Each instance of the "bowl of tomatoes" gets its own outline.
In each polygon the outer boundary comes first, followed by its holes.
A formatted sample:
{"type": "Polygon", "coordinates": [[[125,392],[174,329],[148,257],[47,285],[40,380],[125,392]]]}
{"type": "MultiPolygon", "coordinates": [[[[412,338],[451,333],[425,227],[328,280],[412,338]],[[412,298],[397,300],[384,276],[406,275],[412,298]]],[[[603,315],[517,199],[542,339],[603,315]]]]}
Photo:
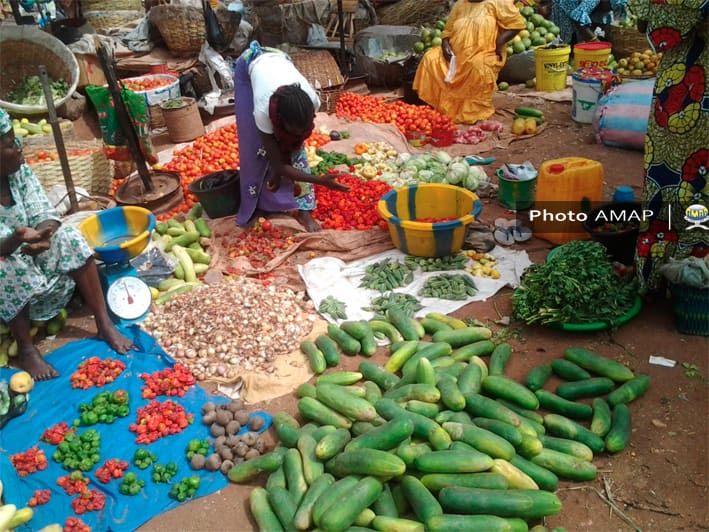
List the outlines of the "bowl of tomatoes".
{"type": "Polygon", "coordinates": [[[583,223],[583,227],[589,234],[592,240],[598,242],[604,246],[613,260],[628,266],[634,262],[635,249],[643,214],[642,205],[638,202],[618,202],[601,205],[589,211],[587,218],[583,223]]]}

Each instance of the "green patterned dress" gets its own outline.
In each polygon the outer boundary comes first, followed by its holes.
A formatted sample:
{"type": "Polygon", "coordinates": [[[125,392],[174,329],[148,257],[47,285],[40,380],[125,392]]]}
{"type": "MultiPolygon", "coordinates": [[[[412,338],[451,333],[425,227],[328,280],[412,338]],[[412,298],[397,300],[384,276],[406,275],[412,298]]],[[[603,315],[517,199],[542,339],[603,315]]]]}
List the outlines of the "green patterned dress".
{"type": "Polygon", "coordinates": [[[709,46],[706,20],[709,13],[709,0],[631,0],[629,7],[638,17],[648,23],[647,32],[648,40],[655,51],[663,53],[655,85],[645,145],[645,160],[644,202],[654,215],[642,224],[637,246],[637,262],[639,279],[648,290],[658,289],[661,279],[657,268],[671,258],[680,259],[691,255],[702,257],[709,253],[709,231],[699,228],[688,229],[689,223],[684,219],[687,206],[699,204],[709,207],[709,82],[709,46]]]}
{"type": "MultiPolygon", "coordinates": [[[[29,303],[31,320],[47,320],[57,315],[69,302],[75,287],[74,279],[68,274],[82,267],[93,253],[81,233],[77,228],[62,225],[51,238],[50,249],[35,257],[23,254],[20,247],[12,255],[0,258],[0,321],[8,323],[29,303]]],[[[34,227],[46,220],[60,220],[57,213],[50,203],[35,175],[27,165],[23,164],[19,171],[9,176],[10,189],[15,202],[13,206],[7,207],[0,205],[0,239],[10,236],[16,227],[34,227]]]]}

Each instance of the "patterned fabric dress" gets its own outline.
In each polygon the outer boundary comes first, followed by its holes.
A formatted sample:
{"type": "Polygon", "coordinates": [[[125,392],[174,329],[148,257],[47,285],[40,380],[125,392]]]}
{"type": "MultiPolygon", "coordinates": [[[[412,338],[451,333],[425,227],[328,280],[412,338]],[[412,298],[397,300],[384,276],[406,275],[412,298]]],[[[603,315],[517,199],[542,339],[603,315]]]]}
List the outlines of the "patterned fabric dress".
{"type": "Polygon", "coordinates": [[[684,218],[687,207],[697,204],[709,206],[709,75],[709,52],[707,26],[709,11],[709,0],[635,0],[630,6],[640,19],[648,22],[648,39],[655,51],[663,53],[655,85],[645,146],[645,161],[644,200],[653,217],[642,224],[637,246],[637,266],[640,280],[649,291],[657,289],[661,278],[657,268],[671,258],[680,259],[691,255],[702,257],[709,253],[709,231],[699,228],[688,229],[690,224],[684,218]]]}
{"type": "MultiPolygon", "coordinates": [[[[8,323],[30,302],[30,318],[34,320],[47,320],[57,315],[69,302],[75,287],[74,281],[68,274],[82,267],[93,253],[79,229],[68,226],[61,226],[51,238],[50,249],[34,257],[22,254],[20,247],[10,256],[0,258],[0,321],[8,323]]],[[[9,176],[10,189],[16,205],[8,207],[0,205],[0,239],[10,236],[17,227],[34,227],[46,220],[59,220],[57,213],[52,207],[35,175],[27,165],[23,164],[17,172],[9,176]]]]}
{"type": "Polygon", "coordinates": [[[610,24],[617,18],[620,19],[624,17],[627,0],[611,0],[611,11],[602,13],[598,12],[594,12],[600,3],[600,0],[552,0],[552,21],[559,27],[560,31],[559,35],[562,42],[567,43],[571,42],[576,30],[575,24],[582,26],[591,26],[595,24],[603,26],[610,24]]]}

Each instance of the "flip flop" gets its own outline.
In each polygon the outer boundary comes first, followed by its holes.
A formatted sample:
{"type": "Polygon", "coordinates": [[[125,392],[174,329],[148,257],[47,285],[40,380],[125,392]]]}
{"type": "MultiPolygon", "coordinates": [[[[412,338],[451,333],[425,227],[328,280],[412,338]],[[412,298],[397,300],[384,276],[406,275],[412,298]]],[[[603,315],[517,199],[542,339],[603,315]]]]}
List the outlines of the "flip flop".
{"type": "Polygon", "coordinates": [[[465,157],[466,162],[470,165],[487,165],[492,163],[496,161],[496,157],[489,157],[485,158],[480,156],[474,155],[469,155],[465,157]]]}
{"type": "Polygon", "coordinates": [[[494,222],[495,228],[493,232],[493,236],[496,242],[502,245],[507,246],[513,245],[515,241],[512,231],[512,227],[516,221],[503,218],[497,218],[494,222]]]}

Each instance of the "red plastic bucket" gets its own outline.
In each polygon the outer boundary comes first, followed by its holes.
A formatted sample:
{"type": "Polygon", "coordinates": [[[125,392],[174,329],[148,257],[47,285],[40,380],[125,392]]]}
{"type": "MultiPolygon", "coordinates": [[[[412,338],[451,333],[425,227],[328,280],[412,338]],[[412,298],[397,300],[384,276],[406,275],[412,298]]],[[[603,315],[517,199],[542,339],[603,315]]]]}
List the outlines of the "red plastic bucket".
{"type": "Polygon", "coordinates": [[[455,131],[451,130],[439,129],[433,129],[431,136],[431,145],[438,147],[445,147],[449,146],[453,144],[455,139],[455,131]]]}
{"type": "Polygon", "coordinates": [[[426,144],[429,140],[425,132],[417,131],[412,131],[408,130],[405,132],[405,136],[409,143],[410,144],[415,147],[421,147],[426,144]]]}

